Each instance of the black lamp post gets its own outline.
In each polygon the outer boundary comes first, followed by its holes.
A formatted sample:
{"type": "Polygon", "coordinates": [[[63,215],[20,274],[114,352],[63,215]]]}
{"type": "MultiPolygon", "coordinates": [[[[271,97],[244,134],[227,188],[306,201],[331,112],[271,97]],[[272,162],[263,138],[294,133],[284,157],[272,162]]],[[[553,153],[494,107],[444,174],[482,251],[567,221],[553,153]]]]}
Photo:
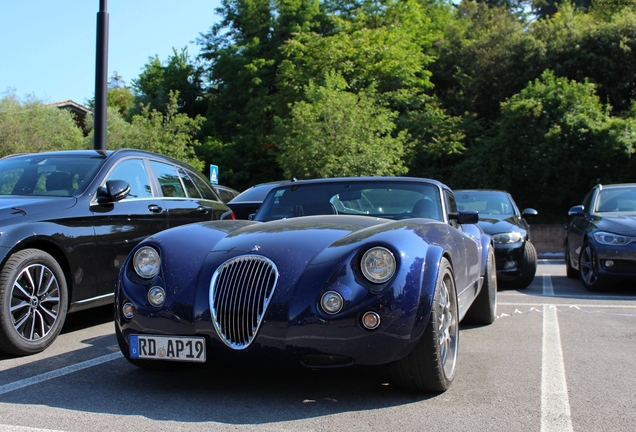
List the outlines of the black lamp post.
{"type": "Polygon", "coordinates": [[[100,0],[100,7],[97,16],[97,32],[95,92],[94,123],[94,150],[106,151],[106,122],[107,100],[108,49],[108,23],[109,19],[107,11],[107,0],[100,0]]]}

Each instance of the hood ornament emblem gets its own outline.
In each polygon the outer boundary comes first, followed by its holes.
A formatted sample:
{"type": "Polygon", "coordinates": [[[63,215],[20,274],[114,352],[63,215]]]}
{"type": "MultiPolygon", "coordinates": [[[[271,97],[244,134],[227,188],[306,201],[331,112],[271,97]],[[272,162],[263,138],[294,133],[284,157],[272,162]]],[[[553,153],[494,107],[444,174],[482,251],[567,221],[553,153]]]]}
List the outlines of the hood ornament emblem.
{"type": "Polygon", "coordinates": [[[252,249],[252,250],[250,251],[255,252],[259,251],[261,247],[259,245],[255,245],[252,249]]]}

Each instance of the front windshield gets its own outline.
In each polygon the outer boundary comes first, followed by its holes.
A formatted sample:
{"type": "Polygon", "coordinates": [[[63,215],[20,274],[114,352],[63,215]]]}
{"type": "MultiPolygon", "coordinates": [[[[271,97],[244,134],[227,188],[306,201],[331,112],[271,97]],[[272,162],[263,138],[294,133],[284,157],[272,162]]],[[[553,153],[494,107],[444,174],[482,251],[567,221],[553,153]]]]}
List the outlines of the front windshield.
{"type": "Polygon", "coordinates": [[[443,221],[444,219],[440,198],[440,190],[435,184],[423,182],[373,181],[345,181],[305,184],[292,184],[275,189],[266,197],[254,220],[266,221],[313,215],[361,215],[393,219],[416,218],[422,217],[443,221]]]}
{"type": "Polygon", "coordinates": [[[105,158],[94,154],[71,155],[67,154],[54,155],[44,154],[37,154],[11,157],[0,160],[0,196],[13,196],[17,195],[38,196],[73,196],[82,192],[88,185],[103,162],[105,158]]]}
{"type": "Polygon", "coordinates": [[[596,212],[632,212],[636,211],[636,185],[634,186],[624,186],[613,188],[602,189],[597,200],[596,212]]]}
{"type": "Polygon", "coordinates": [[[481,215],[487,214],[492,215],[502,215],[511,216],[515,214],[514,206],[506,193],[493,191],[484,192],[478,191],[457,191],[455,195],[456,202],[459,210],[476,210],[481,215]]]}

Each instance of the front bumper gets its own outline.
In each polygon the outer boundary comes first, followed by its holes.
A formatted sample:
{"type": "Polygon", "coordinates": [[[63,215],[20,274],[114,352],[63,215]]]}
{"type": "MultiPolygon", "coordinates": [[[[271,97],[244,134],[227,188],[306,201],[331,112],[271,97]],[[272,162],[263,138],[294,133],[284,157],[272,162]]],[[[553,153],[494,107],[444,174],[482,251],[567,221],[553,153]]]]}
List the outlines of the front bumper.
{"type": "Polygon", "coordinates": [[[495,244],[495,253],[496,267],[498,275],[505,276],[515,277],[521,274],[522,265],[524,257],[524,241],[512,244],[495,244]]]}
{"type": "Polygon", "coordinates": [[[596,243],[595,247],[597,266],[600,275],[615,278],[632,279],[636,279],[636,243],[631,243],[625,246],[609,246],[596,243]]]}

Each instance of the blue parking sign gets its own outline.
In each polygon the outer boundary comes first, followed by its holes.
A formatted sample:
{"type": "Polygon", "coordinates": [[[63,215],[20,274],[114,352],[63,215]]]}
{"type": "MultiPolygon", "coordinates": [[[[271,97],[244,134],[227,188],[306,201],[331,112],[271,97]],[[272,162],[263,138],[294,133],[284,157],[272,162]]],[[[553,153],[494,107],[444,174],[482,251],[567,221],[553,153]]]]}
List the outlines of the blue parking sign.
{"type": "Polygon", "coordinates": [[[210,182],[213,184],[218,184],[218,166],[210,164],[210,182]]]}

